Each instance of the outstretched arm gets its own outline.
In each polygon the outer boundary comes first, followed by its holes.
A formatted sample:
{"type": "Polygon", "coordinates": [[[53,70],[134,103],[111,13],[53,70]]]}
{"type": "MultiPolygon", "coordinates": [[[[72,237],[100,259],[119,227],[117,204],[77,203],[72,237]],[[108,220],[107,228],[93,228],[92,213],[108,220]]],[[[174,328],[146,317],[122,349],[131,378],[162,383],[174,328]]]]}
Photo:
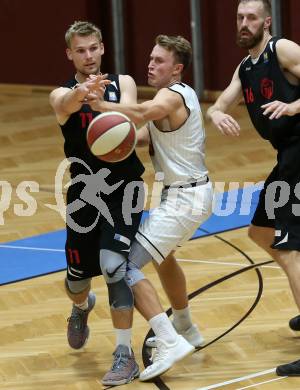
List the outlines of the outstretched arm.
{"type": "MultiPolygon", "coordinates": [[[[286,39],[282,39],[277,42],[276,47],[278,59],[281,66],[283,70],[287,71],[297,79],[299,85],[300,75],[300,46],[294,42],[286,39]]],[[[277,119],[283,116],[293,116],[300,113],[300,99],[299,99],[291,103],[288,103],[280,101],[274,101],[266,104],[261,107],[264,109],[263,115],[269,115],[270,113],[269,119],[277,119]]]]}
{"type": "MultiPolygon", "coordinates": [[[[120,104],[136,104],[137,102],[137,88],[134,80],[131,76],[127,75],[120,75],[119,78],[121,94],[120,104]]],[[[138,147],[147,145],[149,142],[150,138],[148,129],[145,124],[145,126],[143,126],[137,130],[137,145],[138,147]]]]}
{"type": "Polygon", "coordinates": [[[50,97],[50,103],[54,110],[59,123],[64,124],[70,115],[75,112],[79,110],[84,103],[88,103],[92,102],[95,98],[99,99],[99,96],[103,95],[104,88],[106,83],[107,84],[111,82],[103,78],[106,76],[98,75],[100,76],[94,76],[83,83],[79,84],[73,89],[61,87],[57,88],[51,92],[50,97]]]}
{"type": "Polygon", "coordinates": [[[206,115],[221,132],[222,134],[227,135],[231,135],[235,136],[239,135],[240,129],[238,124],[231,115],[226,114],[226,112],[234,107],[241,100],[242,96],[242,89],[241,84],[238,73],[240,64],[235,71],[231,82],[228,87],[224,90],[217,100],[214,105],[209,108],[206,115]]]}
{"type": "Polygon", "coordinates": [[[156,95],[153,99],[139,104],[131,104],[115,103],[103,101],[98,101],[98,107],[99,111],[103,112],[112,111],[117,111],[122,113],[128,116],[132,121],[138,125],[143,124],[149,121],[162,119],[169,115],[180,108],[182,104],[182,100],[179,94],[175,93],[171,91],[166,88],[162,88],[156,95]]]}

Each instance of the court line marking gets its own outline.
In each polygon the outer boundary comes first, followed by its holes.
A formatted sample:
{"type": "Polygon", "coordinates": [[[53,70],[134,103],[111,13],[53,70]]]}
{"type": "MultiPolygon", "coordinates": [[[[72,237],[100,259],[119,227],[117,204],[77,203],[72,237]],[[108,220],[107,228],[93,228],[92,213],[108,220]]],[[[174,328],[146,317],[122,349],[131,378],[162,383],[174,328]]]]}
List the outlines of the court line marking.
{"type": "MultiPolygon", "coordinates": [[[[199,260],[183,259],[177,258],[177,261],[182,262],[201,263],[206,264],[223,265],[234,266],[238,266],[247,267],[248,265],[243,264],[239,263],[221,262],[217,261],[205,260],[199,260]]],[[[282,269],[278,266],[272,266],[264,265],[259,268],[269,268],[282,269]]]]}
{"type": "Polygon", "coordinates": [[[58,252],[65,252],[65,250],[63,249],[56,249],[48,248],[30,247],[23,246],[5,245],[0,245],[0,248],[9,249],[17,249],[24,250],[41,251],[58,252]]]}
{"type": "Polygon", "coordinates": [[[274,368],[267,370],[263,371],[237,378],[233,379],[223,382],[218,383],[204,387],[198,388],[195,390],[208,390],[217,388],[231,384],[239,382],[253,378],[269,374],[275,372],[276,368],[274,368]]]}
{"type": "MultiPolygon", "coordinates": [[[[221,387],[228,384],[234,383],[253,378],[265,375],[270,373],[275,372],[275,368],[268,370],[242,377],[233,379],[228,381],[204,387],[199,388],[196,390],[207,390],[216,388],[221,387]]],[[[45,248],[37,247],[32,247],[9,245],[1,245],[0,243],[0,248],[7,249],[29,250],[36,251],[60,252],[64,252],[64,249],[45,248]]],[[[180,262],[202,263],[207,264],[219,265],[236,266],[240,266],[245,267],[245,264],[213,261],[206,260],[176,259],[180,262]]],[[[254,384],[246,387],[240,388],[237,390],[243,390],[262,384],[268,383],[282,379],[287,377],[281,377],[254,384]]],[[[267,268],[273,268],[280,269],[280,266],[261,266],[267,268]]]]}
{"type": "Polygon", "coordinates": [[[256,296],[254,295],[249,295],[251,296],[244,295],[240,295],[240,294],[236,296],[220,297],[211,298],[209,297],[205,298],[205,301],[222,301],[238,299],[246,299],[253,298],[256,296]]]}
{"type": "MultiPolygon", "coordinates": [[[[65,250],[63,249],[47,248],[36,247],[18,246],[12,245],[0,244],[0,248],[7,249],[29,250],[35,251],[39,251],[60,252],[65,252],[65,250]]],[[[217,265],[234,266],[239,266],[246,267],[247,265],[239,263],[221,262],[209,260],[205,260],[185,259],[177,258],[177,261],[182,262],[198,263],[209,264],[217,265]]],[[[267,266],[263,266],[260,268],[267,268],[280,269],[280,267],[278,266],[271,266],[265,265],[267,266]]]]}
{"type": "Polygon", "coordinates": [[[281,377],[275,378],[270,380],[257,383],[244,387],[237,389],[235,390],[243,390],[258,386],[259,385],[267,384],[268,383],[277,381],[283,379],[287,378],[287,376],[283,376],[285,377],[281,377]]]}

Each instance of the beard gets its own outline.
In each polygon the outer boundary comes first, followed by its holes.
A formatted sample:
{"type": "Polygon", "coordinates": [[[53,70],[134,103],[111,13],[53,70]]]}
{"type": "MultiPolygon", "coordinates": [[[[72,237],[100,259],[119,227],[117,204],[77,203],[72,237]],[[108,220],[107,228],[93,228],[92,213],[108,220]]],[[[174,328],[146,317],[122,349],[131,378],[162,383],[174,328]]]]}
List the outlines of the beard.
{"type": "Polygon", "coordinates": [[[264,28],[263,23],[261,26],[255,34],[253,34],[249,31],[247,27],[245,27],[239,31],[237,33],[236,42],[238,46],[244,49],[248,50],[253,48],[263,40],[264,34],[264,28]],[[246,32],[250,35],[246,37],[241,34],[245,32],[246,32]]]}

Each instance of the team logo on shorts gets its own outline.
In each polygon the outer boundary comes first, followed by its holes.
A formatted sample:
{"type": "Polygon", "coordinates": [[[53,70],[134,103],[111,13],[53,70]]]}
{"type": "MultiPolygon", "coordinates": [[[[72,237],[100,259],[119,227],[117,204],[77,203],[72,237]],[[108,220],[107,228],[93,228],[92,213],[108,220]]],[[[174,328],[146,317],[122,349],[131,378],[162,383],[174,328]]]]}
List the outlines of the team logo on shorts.
{"type": "Polygon", "coordinates": [[[114,91],[110,91],[112,92],[109,92],[109,101],[117,101],[117,97],[115,92],[114,91]]]}
{"type": "Polygon", "coordinates": [[[272,98],[274,91],[274,84],[272,80],[265,78],[261,80],[261,93],[263,97],[269,100],[272,98]]]}
{"type": "MultiPolygon", "coordinates": [[[[275,246],[287,243],[289,238],[289,233],[287,232],[283,238],[275,244],[275,246]]],[[[275,237],[278,239],[282,237],[282,231],[280,230],[276,230],[275,233],[275,237]]]]}

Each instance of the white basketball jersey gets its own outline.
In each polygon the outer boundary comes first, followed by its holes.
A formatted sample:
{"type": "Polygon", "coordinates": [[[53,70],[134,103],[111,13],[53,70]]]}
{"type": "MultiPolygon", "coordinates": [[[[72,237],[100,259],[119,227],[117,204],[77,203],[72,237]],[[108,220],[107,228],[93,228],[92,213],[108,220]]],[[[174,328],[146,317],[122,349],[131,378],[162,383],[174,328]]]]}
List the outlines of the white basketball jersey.
{"type": "Polygon", "coordinates": [[[205,133],[200,105],[195,91],[190,87],[183,83],[176,83],[168,88],[180,94],[189,112],[188,118],[180,128],[170,131],[161,131],[155,127],[153,122],[149,122],[149,129],[153,146],[154,155],[151,157],[156,172],[164,172],[164,185],[170,185],[175,182],[180,183],[194,182],[206,176],[208,172],[204,162],[205,156],[204,151],[205,133]]]}

